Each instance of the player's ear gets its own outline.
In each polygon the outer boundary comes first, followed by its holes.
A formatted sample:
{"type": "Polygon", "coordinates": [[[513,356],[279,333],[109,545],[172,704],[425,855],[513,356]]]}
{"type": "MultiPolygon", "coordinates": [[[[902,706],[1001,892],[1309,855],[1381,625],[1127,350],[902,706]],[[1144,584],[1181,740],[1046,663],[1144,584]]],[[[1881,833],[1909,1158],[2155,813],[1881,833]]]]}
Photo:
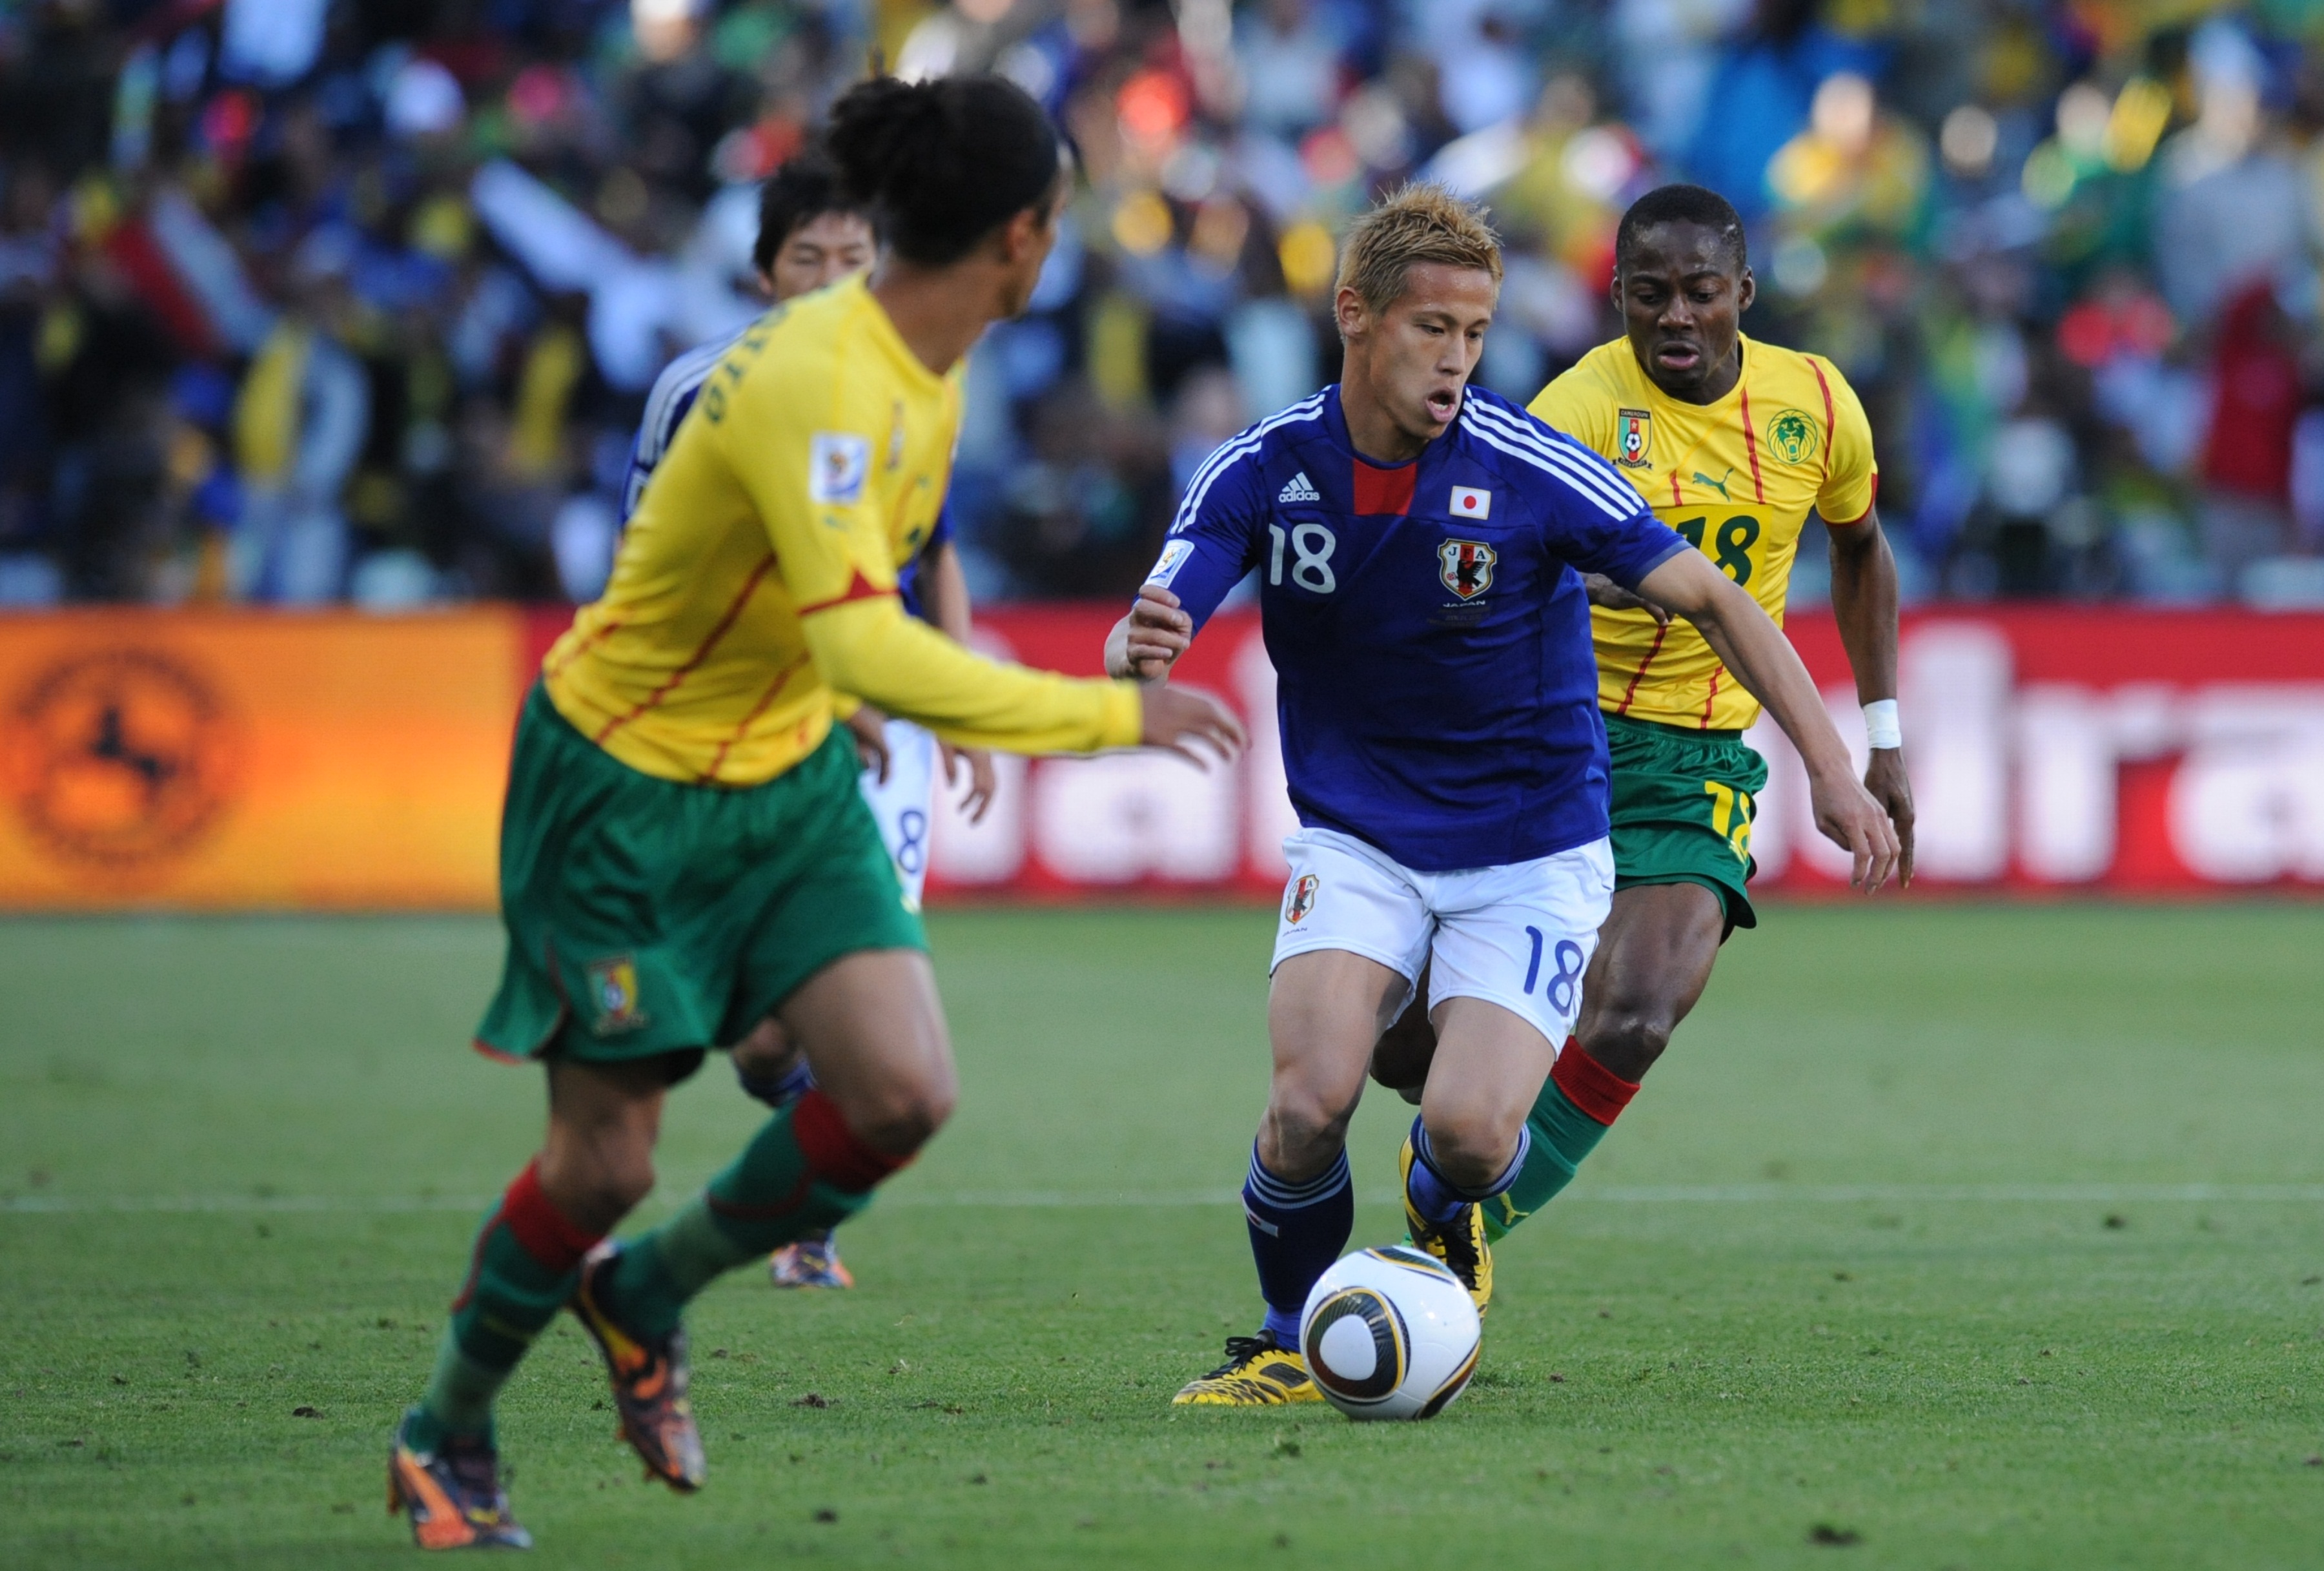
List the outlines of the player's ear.
{"type": "Polygon", "coordinates": [[[1361,336],[1370,325],[1370,313],[1360,293],[1353,287],[1342,286],[1337,291],[1334,300],[1335,323],[1343,340],[1361,336]]]}
{"type": "Polygon", "coordinates": [[[1756,277],[1748,263],[1743,267],[1738,291],[1738,315],[1749,309],[1756,300],[1756,277]]]}
{"type": "Polygon", "coordinates": [[[1609,300],[1618,315],[1624,315],[1623,280],[1621,269],[1618,261],[1609,278],[1609,300]]]}
{"type": "Polygon", "coordinates": [[[1013,215],[1001,227],[1000,233],[1001,249],[1002,260],[1013,263],[1024,258],[1038,242],[1045,222],[1046,213],[1039,208],[1027,208],[1013,215]]]}

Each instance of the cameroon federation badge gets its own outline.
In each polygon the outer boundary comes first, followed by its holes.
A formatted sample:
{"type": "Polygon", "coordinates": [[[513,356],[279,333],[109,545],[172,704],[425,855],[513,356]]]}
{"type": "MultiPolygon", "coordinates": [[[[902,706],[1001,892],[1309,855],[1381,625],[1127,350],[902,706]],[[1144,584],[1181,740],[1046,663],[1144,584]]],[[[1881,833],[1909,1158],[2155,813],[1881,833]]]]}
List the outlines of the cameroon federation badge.
{"type": "Polygon", "coordinates": [[[1768,422],[1766,434],[1768,448],[1787,463],[1795,465],[1806,463],[1816,455],[1821,439],[1818,428],[1808,413],[1795,408],[1786,408],[1775,414],[1768,422]]]}
{"type": "Polygon", "coordinates": [[[597,1035],[610,1035],[635,1029],[647,1023],[647,1016],[641,1007],[637,967],[632,956],[623,955],[591,963],[586,968],[589,993],[597,1013],[593,1029],[597,1035]]]}
{"type": "Polygon", "coordinates": [[[1648,452],[1651,439],[1651,411],[1626,408],[1618,411],[1617,463],[1625,467],[1644,468],[1649,465],[1648,452]]]}
{"type": "Polygon", "coordinates": [[[1490,588],[1498,556],[1495,548],[1482,541],[1447,539],[1439,546],[1440,581],[1463,602],[1471,601],[1490,588]]]}
{"type": "Polygon", "coordinates": [[[1285,919],[1291,925],[1297,926],[1314,907],[1319,881],[1315,874],[1302,874],[1292,885],[1286,901],[1285,919]]]}

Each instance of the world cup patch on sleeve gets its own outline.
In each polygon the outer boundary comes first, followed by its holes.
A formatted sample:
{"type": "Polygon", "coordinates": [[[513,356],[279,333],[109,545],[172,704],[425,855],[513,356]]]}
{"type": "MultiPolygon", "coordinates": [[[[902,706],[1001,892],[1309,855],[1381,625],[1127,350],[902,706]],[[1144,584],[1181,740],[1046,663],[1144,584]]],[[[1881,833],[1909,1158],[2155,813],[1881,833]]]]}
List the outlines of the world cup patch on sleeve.
{"type": "Polygon", "coordinates": [[[841,432],[817,432],[811,439],[808,483],[809,500],[816,504],[849,505],[860,500],[869,468],[870,443],[858,434],[841,432]]]}
{"type": "Polygon", "coordinates": [[[1194,548],[1193,541],[1183,537],[1167,541],[1156,564],[1146,578],[1145,583],[1167,588],[1170,586],[1180,569],[1191,557],[1194,548]]]}

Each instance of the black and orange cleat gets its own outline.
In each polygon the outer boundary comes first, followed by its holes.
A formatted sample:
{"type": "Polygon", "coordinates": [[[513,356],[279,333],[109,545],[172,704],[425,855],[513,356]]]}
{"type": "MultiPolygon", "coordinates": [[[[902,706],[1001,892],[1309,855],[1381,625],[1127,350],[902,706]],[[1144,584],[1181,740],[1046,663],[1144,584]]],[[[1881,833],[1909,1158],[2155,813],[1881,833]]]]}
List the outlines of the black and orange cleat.
{"type": "Polygon", "coordinates": [[[501,1480],[496,1450],[488,1440],[447,1439],[433,1451],[418,1448],[408,1438],[411,1416],[407,1415],[392,1441],[388,1484],[388,1512],[407,1511],[417,1547],[429,1550],[478,1548],[530,1548],[530,1535],[513,1520],[501,1480]]]}
{"type": "Polygon", "coordinates": [[[687,1394],[689,1375],[685,1333],[681,1326],[656,1338],[641,1335],[626,1326],[607,1309],[604,1286],[620,1254],[621,1245],[607,1243],[594,1251],[583,1265],[580,1281],[569,1306],[604,1358],[619,1419],[618,1435],[633,1447],[645,1463],[649,1481],[659,1479],[682,1493],[700,1489],[706,1471],[702,1444],[687,1394]]]}

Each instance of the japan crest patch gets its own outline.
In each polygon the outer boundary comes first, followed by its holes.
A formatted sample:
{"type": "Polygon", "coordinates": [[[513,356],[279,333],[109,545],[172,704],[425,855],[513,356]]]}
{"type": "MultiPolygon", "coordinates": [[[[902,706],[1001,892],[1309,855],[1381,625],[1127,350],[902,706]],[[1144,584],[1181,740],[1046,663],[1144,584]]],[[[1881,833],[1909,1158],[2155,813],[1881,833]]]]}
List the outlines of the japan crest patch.
{"type": "Polygon", "coordinates": [[[1315,873],[1302,874],[1291,886],[1286,898],[1285,920],[1295,928],[1314,910],[1319,882],[1315,873]]]}
{"type": "Polygon", "coordinates": [[[1650,411],[1628,408],[1618,411],[1618,449],[1616,462],[1625,467],[1644,468],[1649,465],[1648,452],[1651,438],[1650,411]]]}
{"type": "Polygon", "coordinates": [[[1465,603],[1482,595],[1490,587],[1499,554],[1492,546],[1480,541],[1448,539],[1439,546],[1440,582],[1465,603]]]}
{"type": "Polygon", "coordinates": [[[860,435],[840,432],[817,432],[811,438],[808,480],[809,499],[814,504],[847,505],[859,502],[869,470],[870,443],[860,435]]]}
{"type": "Polygon", "coordinates": [[[634,957],[625,955],[592,962],[586,968],[589,994],[596,1011],[593,1030],[600,1036],[626,1031],[644,1025],[648,1020],[641,1003],[639,980],[634,957]]]}

